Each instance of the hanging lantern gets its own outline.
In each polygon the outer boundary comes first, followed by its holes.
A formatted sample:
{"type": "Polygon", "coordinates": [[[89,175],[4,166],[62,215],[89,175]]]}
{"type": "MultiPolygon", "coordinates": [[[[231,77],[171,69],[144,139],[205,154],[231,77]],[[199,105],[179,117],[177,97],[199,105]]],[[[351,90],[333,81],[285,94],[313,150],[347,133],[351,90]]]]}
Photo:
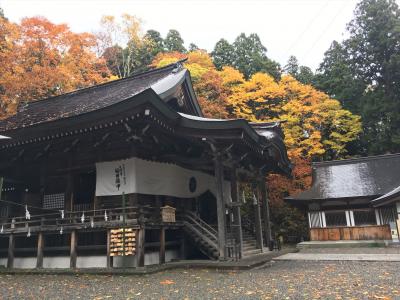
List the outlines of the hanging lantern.
{"type": "Polygon", "coordinates": [[[28,227],[27,237],[30,237],[31,235],[30,227],[28,227]]]}
{"type": "Polygon", "coordinates": [[[61,219],[64,219],[64,210],[60,210],[61,215],[61,219]]]}
{"type": "Polygon", "coordinates": [[[81,223],[84,223],[85,219],[85,215],[83,211],[81,218],[81,223]]]}

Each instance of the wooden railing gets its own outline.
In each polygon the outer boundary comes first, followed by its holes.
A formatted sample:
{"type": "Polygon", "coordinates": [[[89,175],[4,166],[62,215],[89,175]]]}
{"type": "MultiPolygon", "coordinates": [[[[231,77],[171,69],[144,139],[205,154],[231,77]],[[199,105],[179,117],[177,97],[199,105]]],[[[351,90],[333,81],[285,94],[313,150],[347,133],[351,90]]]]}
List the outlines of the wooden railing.
{"type": "Polygon", "coordinates": [[[149,206],[128,206],[124,208],[122,207],[115,208],[90,210],[83,211],[53,212],[44,214],[32,215],[29,220],[24,216],[12,217],[5,219],[0,225],[1,230],[0,234],[8,233],[15,232],[13,233],[29,232],[62,230],[86,228],[105,228],[123,225],[125,219],[125,225],[137,225],[160,220],[154,219],[156,208],[149,206]]]}
{"type": "Polygon", "coordinates": [[[350,240],[392,240],[391,231],[389,225],[368,225],[366,226],[340,227],[314,228],[310,228],[310,241],[327,241],[350,240]]]}

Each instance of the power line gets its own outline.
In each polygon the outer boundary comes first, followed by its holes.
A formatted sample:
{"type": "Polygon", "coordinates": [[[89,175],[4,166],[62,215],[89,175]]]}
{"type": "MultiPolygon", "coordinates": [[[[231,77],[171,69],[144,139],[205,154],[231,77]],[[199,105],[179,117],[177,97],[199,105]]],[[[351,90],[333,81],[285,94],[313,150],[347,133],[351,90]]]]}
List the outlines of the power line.
{"type": "Polygon", "coordinates": [[[312,17],[307,25],[303,31],[297,36],[296,40],[292,43],[290,47],[288,48],[287,53],[290,54],[290,52],[296,44],[300,41],[303,36],[311,27],[317,18],[326,7],[328,6],[329,0],[326,0],[324,4],[320,8],[314,16],[315,17],[312,17]]]}
{"type": "Polygon", "coordinates": [[[352,1],[347,1],[349,2],[344,2],[344,4],[334,16],[328,24],[322,31],[321,33],[317,38],[312,44],[308,51],[305,52],[305,56],[301,57],[303,61],[307,59],[309,55],[317,43],[323,36],[337,18],[342,12],[351,2],[352,1]]]}

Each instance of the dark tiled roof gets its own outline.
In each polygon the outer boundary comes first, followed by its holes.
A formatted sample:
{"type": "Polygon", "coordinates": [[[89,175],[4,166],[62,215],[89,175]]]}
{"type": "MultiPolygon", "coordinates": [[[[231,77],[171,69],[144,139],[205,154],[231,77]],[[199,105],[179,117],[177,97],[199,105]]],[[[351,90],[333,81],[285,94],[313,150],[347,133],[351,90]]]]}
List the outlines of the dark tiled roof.
{"type": "Polygon", "coordinates": [[[392,202],[400,200],[400,185],[395,188],[387,193],[371,201],[371,204],[374,206],[378,206],[383,204],[392,202]]]}
{"type": "Polygon", "coordinates": [[[317,163],[313,163],[313,183],[311,189],[294,196],[286,198],[289,200],[335,199],[340,198],[371,197],[378,197],[391,191],[400,185],[400,179],[399,175],[400,165],[400,154],[386,155],[337,161],[317,163]]]}
{"type": "Polygon", "coordinates": [[[87,88],[82,89],[58,96],[42,100],[31,102],[19,108],[18,113],[4,120],[0,120],[0,132],[3,132],[19,128],[79,115],[106,107],[122,101],[135,95],[149,88],[162,79],[173,73],[178,65],[174,64],[166,67],[131,76],[127,78],[121,79],[87,88]]]}

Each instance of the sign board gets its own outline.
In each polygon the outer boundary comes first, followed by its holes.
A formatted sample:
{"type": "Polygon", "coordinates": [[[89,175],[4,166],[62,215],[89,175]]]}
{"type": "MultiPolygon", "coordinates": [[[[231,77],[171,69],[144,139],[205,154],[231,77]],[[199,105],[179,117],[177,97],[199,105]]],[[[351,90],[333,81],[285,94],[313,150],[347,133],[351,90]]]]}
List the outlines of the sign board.
{"type": "Polygon", "coordinates": [[[136,230],[129,228],[120,228],[118,229],[112,229],[110,233],[111,233],[110,242],[110,256],[121,256],[134,255],[136,251],[136,230]]]}

